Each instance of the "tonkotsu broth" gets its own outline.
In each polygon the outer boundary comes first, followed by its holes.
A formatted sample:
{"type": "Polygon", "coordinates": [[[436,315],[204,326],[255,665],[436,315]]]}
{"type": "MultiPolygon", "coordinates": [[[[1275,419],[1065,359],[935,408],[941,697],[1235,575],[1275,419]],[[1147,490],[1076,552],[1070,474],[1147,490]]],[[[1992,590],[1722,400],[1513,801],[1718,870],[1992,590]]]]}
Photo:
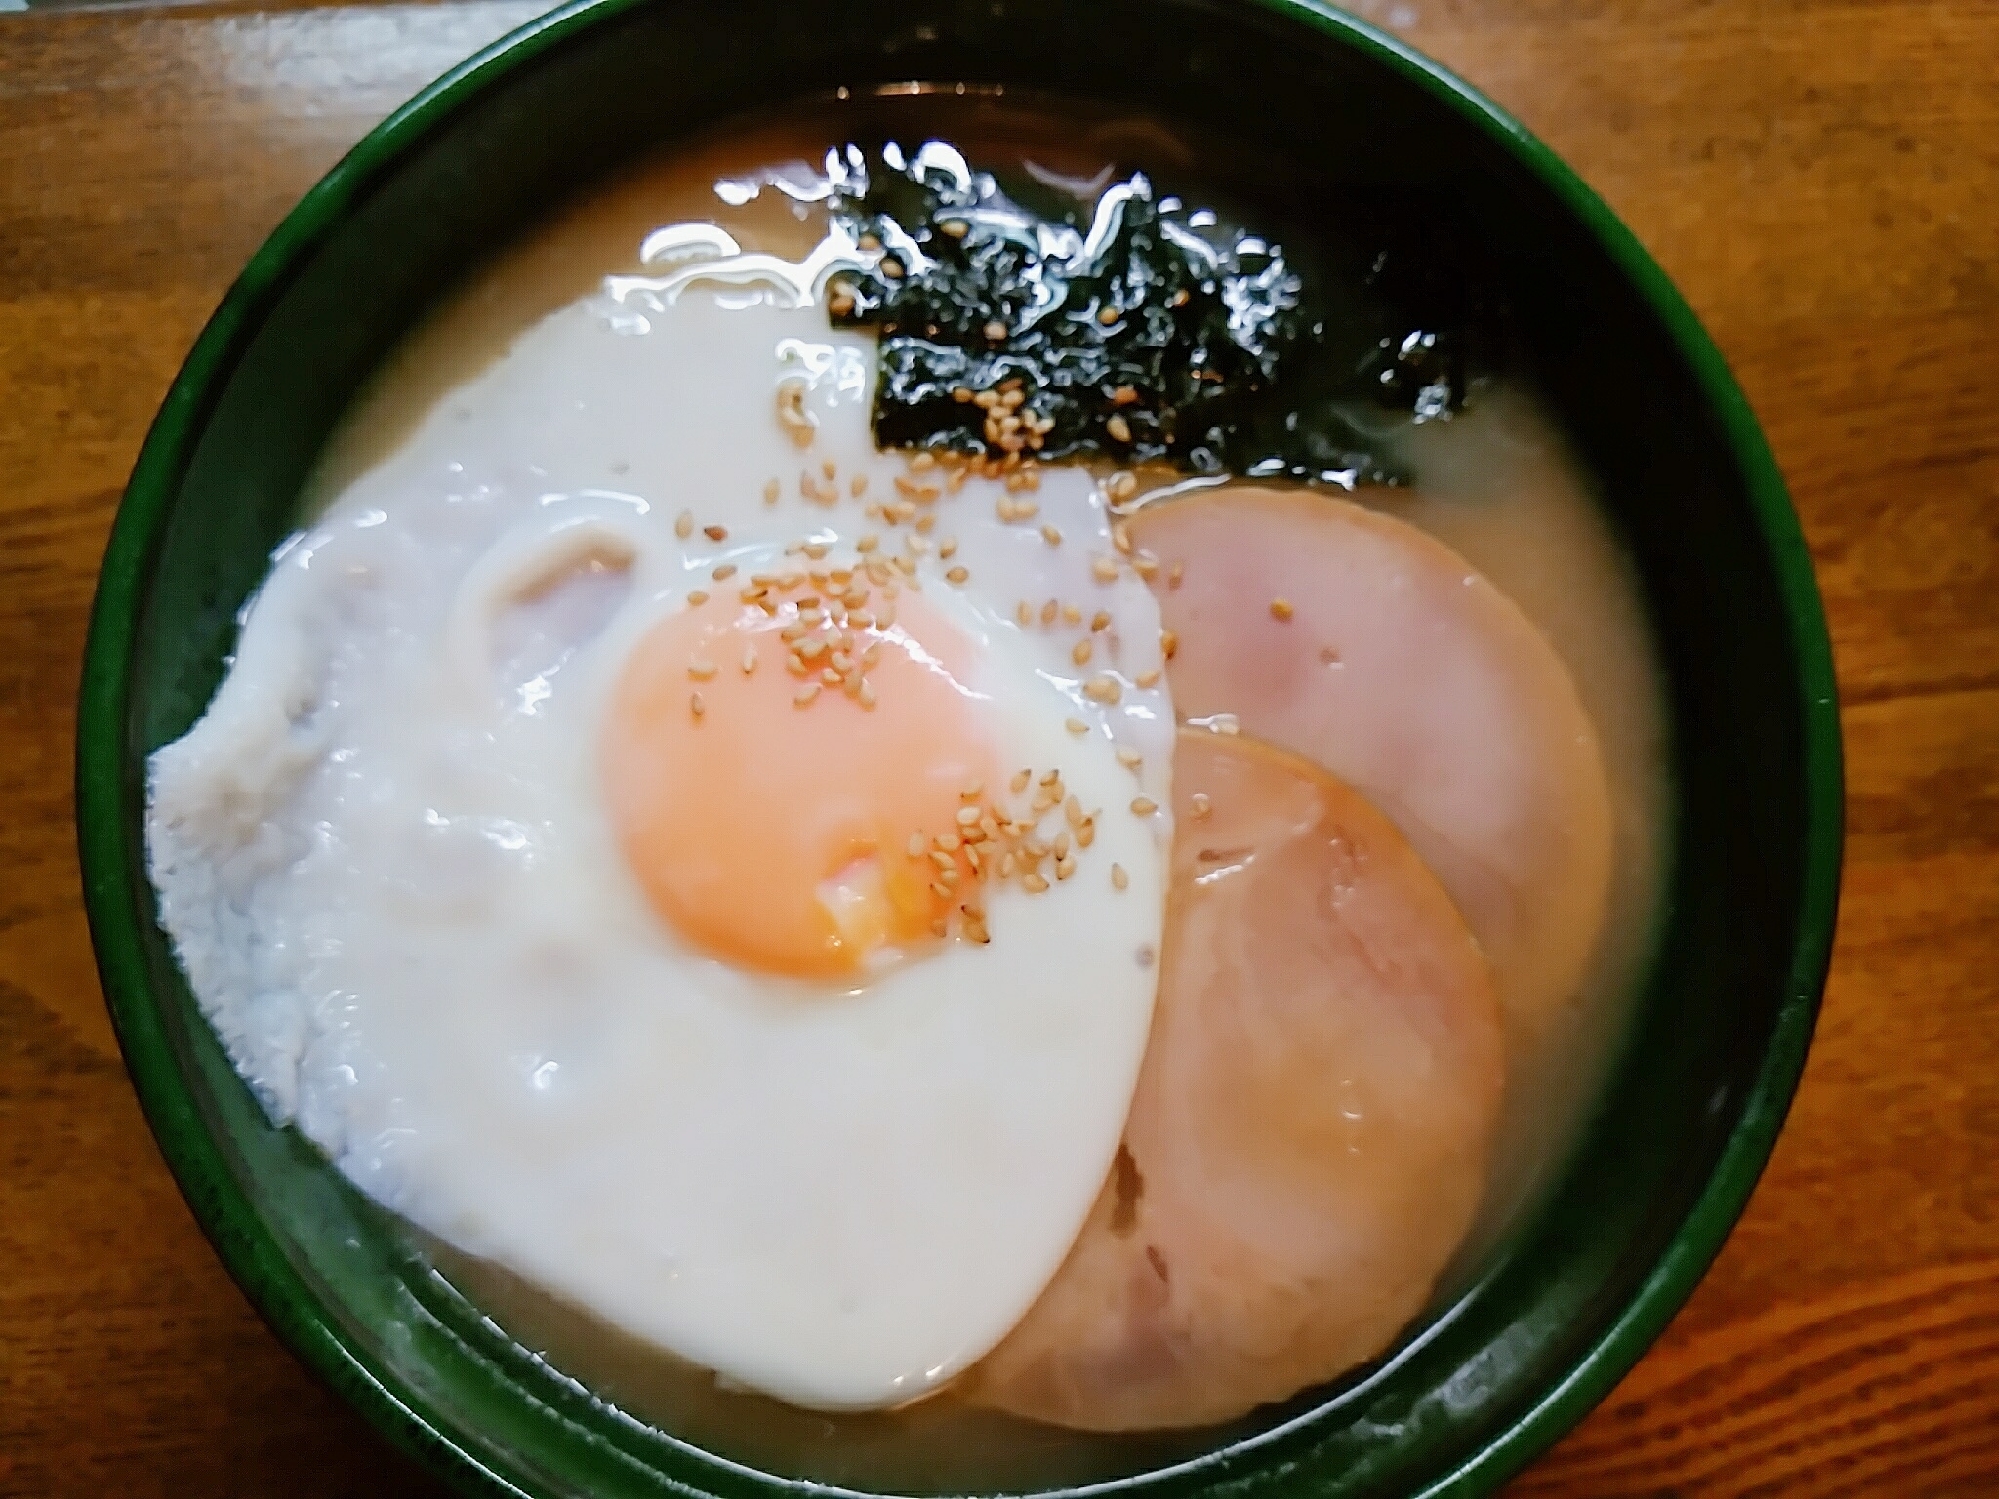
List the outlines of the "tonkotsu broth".
{"type": "MultiPolygon", "coordinates": [[[[1649,950],[1667,834],[1666,728],[1659,677],[1632,571],[1566,444],[1524,378],[1480,384],[1465,412],[1411,428],[1381,421],[1385,447],[1417,476],[1413,490],[1362,486],[1352,498],[1418,525],[1451,545],[1518,604],[1562,656],[1598,732],[1615,815],[1614,865],[1605,925],[1583,992],[1537,1035],[1509,1034],[1504,1109],[1483,1210],[1438,1295],[1453,1294],[1554,1175],[1601,1088],[1649,950]]],[[[653,229],[690,220],[719,223],[746,249],[801,260],[822,235],[827,217],[812,193],[827,149],[849,141],[948,139],[978,168],[1017,170],[1086,198],[1119,175],[1146,169],[1165,190],[1201,202],[1204,183],[1284,182],[1281,164],[1134,119],[989,95],[931,94],[810,106],[780,123],[748,123],[657,154],[587,193],[488,261],[399,348],[346,416],[308,488],[308,509],[319,508],[397,445],[417,419],[501,354],[538,318],[587,294],[607,275],[641,273],[639,246],[653,229]]],[[[898,1412],[857,1415],[813,1413],[717,1386],[713,1377],[559,1302],[508,1272],[431,1243],[436,1266],[516,1340],[627,1413],[731,1459],[812,1481],[926,1492],[1086,1483],[1172,1461],[1213,1445],[1214,1432],[1102,1437],[1056,1429],[969,1407],[950,1390],[898,1412]]]]}

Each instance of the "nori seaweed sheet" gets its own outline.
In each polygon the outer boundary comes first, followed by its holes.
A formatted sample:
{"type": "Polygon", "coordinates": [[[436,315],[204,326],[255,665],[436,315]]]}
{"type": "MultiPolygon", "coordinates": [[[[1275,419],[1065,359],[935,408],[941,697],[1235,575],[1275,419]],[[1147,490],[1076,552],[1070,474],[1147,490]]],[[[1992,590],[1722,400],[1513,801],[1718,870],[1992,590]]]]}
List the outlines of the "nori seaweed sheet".
{"type": "Polygon", "coordinates": [[[1106,187],[1093,205],[1062,201],[1032,182],[1014,184],[1011,197],[992,174],[972,171],[954,149],[933,141],[909,158],[891,144],[875,160],[849,145],[831,207],[852,235],[884,251],[875,267],[843,273],[834,321],[878,334],[881,372],[874,414],[875,440],[885,448],[931,447],[985,453],[984,412],[953,395],[1021,381],[1028,409],[1053,422],[1036,457],[1105,456],[1119,463],[1164,462],[1190,472],[1353,483],[1401,480],[1351,413],[1371,406],[1381,416],[1428,421],[1458,409],[1473,378],[1497,361],[1499,308],[1434,224],[1379,201],[1359,204],[1362,228],[1320,237],[1307,258],[1175,197],[1159,197],[1143,173],[1106,187]]]}

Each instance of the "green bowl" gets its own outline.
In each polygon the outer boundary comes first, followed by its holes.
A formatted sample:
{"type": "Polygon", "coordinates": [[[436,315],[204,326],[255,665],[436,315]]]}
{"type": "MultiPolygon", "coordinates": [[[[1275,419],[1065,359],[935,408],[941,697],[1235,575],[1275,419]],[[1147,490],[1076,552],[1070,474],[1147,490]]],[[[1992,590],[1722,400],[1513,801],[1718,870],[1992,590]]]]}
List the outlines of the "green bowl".
{"type": "Polygon", "coordinates": [[[1131,1494],[1484,1494],[1573,1424],[1636,1360],[1710,1264],[1761,1172],[1799,1077],[1822,988],[1835,915],[1842,820],[1840,744],[1829,647],[1805,545],[1762,436],[1722,360],[1666,278],[1596,196],[1521,127],[1443,70],[1319,0],[863,0],[807,10],[790,0],[577,0],[486,50],[393,115],[308,194],[253,259],[193,349],[146,442],[108,544],[88,643],[79,724],[77,807],[88,908],[107,1000],[138,1093],[166,1159],[223,1260],[286,1344],[391,1437],[473,1494],[769,1496],[801,1489],[625,1419],[508,1342],[425,1267],[400,1224],[353,1190],[294,1133],[271,1128],[204,1023],[156,921],[141,840],[144,760],[194,721],[217,685],[239,610],[290,527],[306,470],[357,386],[478,247],[504,237],[597,167],[724,117],[834,90],[918,79],[1026,85],[1285,140],[1289,150],[1363,164],[1376,179],[1446,188],[1508,277],[1545,393],[1601,480],[1615,522],[1637,561],[1667,676],[1678,806],[1665,924],[1629,1045],[1594,1122],[1547,1202],[1454,1302],[1380,1366],[1327,1396],[1301,1401],[1215,1451],[1101,1486],[1131,1494]]]}

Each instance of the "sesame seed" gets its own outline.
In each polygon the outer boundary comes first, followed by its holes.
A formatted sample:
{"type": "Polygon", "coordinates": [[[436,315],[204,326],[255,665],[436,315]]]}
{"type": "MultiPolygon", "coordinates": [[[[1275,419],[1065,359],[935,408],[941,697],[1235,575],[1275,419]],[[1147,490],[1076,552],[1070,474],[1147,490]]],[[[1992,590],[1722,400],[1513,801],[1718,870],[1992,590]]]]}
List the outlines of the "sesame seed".
{"type": "Polygon", "coordinates": [[[1111,438],[1120,443],[1129,443],[1133,440],[1129,423],[1122,414],[1115,413],[1106,421],[1106,431],[1111,438]]]}
{"type": "Polygon", "coordinates": [[[963,585],[969,578],[969,572],[964,566],[954,566],[945,573],[946,579],[954,585],[963,585]]]}
{"type": "Polygon", "coordinates": [[[726,563],[717,567],[712,571],[711,576],[716,582],[725,581],[736,574],[738,570],[736,564],[726,563]]]}
{"type": "Polygon", "coordinates": [[[1207,724],[1211,731],[1228,735],[1237,735],[1240,731],[1239,719],[1233,714],[1217,714],[1210,717],[1207,724]]]}
{"type": "Polygon", "coordinates": [[[674,530],[677,537],[681,539],[687,539],[692,533],[694,526],[694,519],[690,511],[683,510],[677,517],[674,524],[674,530]]]}
{"type": "Polygon", "coordinates": [[[686,599],[687,605],[691,608],[697,608],[706,603],[710,596],[705,590],[696,589],[689,592],[686,599]]]}
{"type": "Polygon", "coordinates": [[[1177,308],[1185,306],[1190,301],[1190,292],[1184,287],[1175,292],[1169,303],[1172,307],[1177,308]]]}
{"type": "Polygon", "coordinates": [[[1051,845],[1051,851],[1058,860],[1068,859],[1072,845],[1071,835],[1067,832],[1062,832],[1057,834],[1051,845]]]}
{"type": "Polygon", "coordinates": [[[1049,889],[1049,882],[1037,873],[1029,872],[1023,877],[1022,884],[1024,889],[1031,894],[1043,893],[1049,889]]]}
{"type": "Polygon", "coordinates": [[[1059,603],[1052,599],[1045,602],[1042,606],[1039,615],[1041,623],[1045,626],[1053,624],[1059,614],[1059,603]]]}
{"type": "Polygon", "coordinates": [[[1016,774],[1010,782],[1010,789],[1016,795],[1023,793],[1030,782],[1032,775],[1032,771],[1024,769],[1016,774]]]}
{"type": "Polygon", "coordinates": [[[687,667],[688,676],[694,680],[705,681],[711,679],[716,675],[717,669],[713,662],[697,659],[690,662],[687,667]]]}
{"type": "Polygon", "coordinates": [[[809,662],[817,659],[828,648],[823,640],[815,638],[806,638],[799,641],[794,648],[796,653],[801,659],[809,662]]]}
{"type": "Polygon", "coordinates": [[[1100,556],[1092,560],[1091,569],[1093,577],[1098,581],[1104,583],[1114,582],[1118,575],[1118,567],[1114,559],[1100,556]]]}
{"type": "Polygon", "coordinates": [[[1040,527],[1040,533],[1045,542],[1051,546],[1059,546],[1062,540],[1061,531],[1051,524],[1045,523],[1040,527]]]}
{"type": "Polygon", "coordinates": [[[1184,564],[1176,561],[1168,571],[1168,584],[1170,589],[1177,589],[1181,584],[1184,574],[1184,564]]]}
{"type": "Polygon", "coordinates": [[[1211,813],[1211,798],[1205,793],[1194,793],[1190,799],[1190,816],[1197,820],[1205,819],[1211,813]]]}
{"type": "Polygon", "coordinates": [[[1111,881],[1114,888],[1119,891],[1127,890],[1129,883],[1129,876],[1123,867],[1119,864],[1114,863],[1111,868],[1111,881]]]}
{"type": "Polygon", "coordinates": [[[728,534],[726,528],[717,524],[703,527],[703,533],[710,541],[718,543],[726,540],[728,534]]]}
{"type": "Polygon", "coordinates": [[[1013,514],[1015,519],[1024,521],[1033,519],[1038,515],[1039,509],[1037,502],[1029,500],[1016,500],[1013,505],[1013,514]]]}
{"type": "Polygon", "coordinates": [[[1177,651],[1178,640],[1177,633],[1171,630],[1161,630],[1160,635],[1160,647],[1163,658],[1169,661],[1173,659],[1177,651]]]}
{"type": "Polygon", "coordinates": [[[952,392],[953,400],[961,404],[969,404],[973,398],[973,393],[968,387],[960,386],[954,388],[952,392]]]}
{"type": "Polygon", "coordinates": [[[955,852],[961,845],[961,839],[954,831],[936,835],[933,841],[936,848],[949,852],[955,852]]]}
{"type": "Polygon", "coordinates": [[[1286,599],[1281,596],[1272,600],[1269,607],[1272,617],[1280,621],[1288,621],[1293,617],[1294,611],[1292,604],[1286,599]]]}
{"type": "Polygon", "coordinates": [[[1132,550],[1132,543],[1128,527],[1120,521],[1112,527],[1112,537],[1114,546],[1119,553],[1129,555],[1132,550]]]}
{"type": "Polygon", "coordinates": [[[1076,827],[1076,839],[1079,847],[1086,848],[1090,847],[1094,841],[1095,831],[1095,822],[1094,817],[1085,817],[1076,827]]]}
{"type": "Polygon", "coordinates": [[[1084,694],[1094,701],[1108,705],[1114,705],[1121,700],[1122,690],[1121,685],[1116,677],[1108,673],[1101,673],[1086,681],[1083,687],[1084,694]]]}
{"type": "Polygon", "coordinates": [[[691,716],[697,720],[705,714],[705,703],[701,693],[697,691],[690,694],[689,704],[691,716]]]}
{"type": "Polygon", "coordinates": [[[869,483],[869,476],[864,473],[857,473],[850,478],[849,489],[851,495],[856,498],[865,493],[869,483]]]}
{"type": "Polygon", "coordinates": [[[1152,816],[1158,809],[1158,804],[1149,797],[1141,795],[1132,799],[1130,809],[1133,814],[1142,817],[1152,816]]]}
{"type": "Polygon", "coordinates": [[[1080,801],[1075,795],[1069,795],[1064,804],[1064,811],[1065,819],[1071,827],[1080,827],[1085,820],[1080,801]]]}
{"type": "Polygon", "coordinates": [[[954,239],[962,239],[968,231],[970,225],[964,220],[952,219],[941,222],[939,226],[941,232],[954,239]]]}
{"type": "Polygon", "coordinates": [[[1129,499],[1135,494],[1137,487],[1136,477],[1128,471],[1120,471],[1113,474],[1107,482],[1107,494],[1112,503],[1120,503],[1129,499]]]}
{"type": "Polygon", "coordinates": [[[877,699],[872,683],[863,678],[856,693],[857,700],[864,709],[871,710],[875,707],[877,699]]]}
{"type": "Polygon", "coordinates": [[[1087,665],[1092,658],[1093,650],[1091,641],[1086,638],[1077,642],[1072,649],[1071,653],[1074,664],[1079,667],[1087,665]]]}
{"type": "Polygon", "coordinates": [[[1027,627],[1032,625],[1034,617],[1033,605],[1022,599],[1016,606],[1016,618],[1021,626],[1027,627]]]}
{"type": "Polygon", "coordinates": [[[1157,572],[1160,563],[1157,556],[1141,548],[1132,556],[1132,565],[1134,570],[1141,578],[1149,581],[1157,572]]]}
{"type": "Polygon", "coordinates": [[[1120,763],[1129,769],[1137,769],[1142,763],[1142,754],[1131,747],[1120,747],[1117,752],[1117,757],[1120,763]]]}
{"type": "Polygon", "coordinates": [[[741,669],[744,675],[749,675],[754,672],[758,659],[755,647],[747,647],[744,652],[741,662],[741,669]]]}
{"type": "Polygon", "coordinates": [[[929,842],[920,832],[911,834],[906,846],[909,859],[921,859],[929,851],[929,842]]]}
{"type": "Polygon", "coordinates": [[[819,695],[821,691],[821,685],[817,682],[807,682],[795,692],[793,701],[795,707],[803,707],[812,703],[819,695]]]}
{"type": "Polygon", "coordinates": [[[1056,879],[1061,880],[1066,880],[1072,877],[1076,869],[1076,860],[1072,857],[1058,859],[1055,866],[1056,879]]]}
{"type": "Polygon", "coordinates": [[[1161,677],[1161,672],[1157,669],[1151,669],[1137,675],[1134,679],[1135,685],[1142,689],[1149,689],[1157,685],[1161,677]]]}
{"type": "Polygon", "coordinates": [[[957,552],[957,543],[955,538],[947,538],[938,545],[937,555],[942,559],[947,560],[957,552]]]}
{"type": "Polygon", "coordinates": [[[1071,717],[1065,721],[1065,727],[1070,734],[1079,736],[1088,733],[1089,727],[1086,723],[1078,719],[1071,717]]]}
{"type": "Polygon", "coordinates": [[[1098,318],[1099,323],[1104,326],[1111,326],[1118,322],[1121,315],[1117,307],[1106,305],[1099,309],[1098,318]]]}
{"type": "Polygon", "coordinates": [[[991,320],[984,325],[983,332],[986,339],[991,342],[996,343],[1003,341],[1006,337],[1008,331],[1005,323],[998,320],[991,320]]]}
{"type": "Polygon", "coordinates": [[[765,504],[775,504],[779,498],[781,491],[781,485],[777,479],[773,478],[766,482],[763,488],[763,499],[765,504]]]}
{"type": "Polygon", "coordinates": [[[904,268],[899,260],[892,257],[884,257],[879,263],[879,268],[884,277],[891,280],[900,279],[904,274],[904,268]]]}
{"type": "Polygon", "coordinates": [[[956,812],[956,821],[961,828],[975,827],[981,819],[981,810],[975,806],[963,806],[956,812]]]}

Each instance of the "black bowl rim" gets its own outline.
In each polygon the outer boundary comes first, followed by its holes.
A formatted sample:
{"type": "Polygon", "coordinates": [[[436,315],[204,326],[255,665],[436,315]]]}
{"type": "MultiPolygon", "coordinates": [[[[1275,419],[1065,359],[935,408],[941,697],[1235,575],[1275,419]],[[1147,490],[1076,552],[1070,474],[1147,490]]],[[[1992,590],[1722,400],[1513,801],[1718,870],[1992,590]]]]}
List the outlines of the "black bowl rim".
{"type": "MultiPolygon", "coordinates": [[[[507,34],[443,75],[377,126],[298,202],[246,265],[195,342],[149,431],[110,532],[86,642],[76,730],[76,812],[85,901],[107,1007],[144,1113],[168,1166],[226,1267],[285,1345],[386,1435],[458,1484],[525,1498],[530,1493],[425,1417],[383,1366],[330,1320],[242,1191],[186,1092],[147,978],[137,933],[150,919],[132,904],[126,882],[141,834],[128,823],[124,724],[146,575],[205,421],[262,320],[293,275],[378,181],[470,99],[569,39],[651,0],[573,0],[507,34]]],[[[1801,1076],[1828,969],[1837,912],[1844,829],[1843,761],[1833,656],[1808,549],[1773,455],[1725,360],[1663,271],[1605,203],[1550,149],[1480,92],[1395,37],[1321,0],[1237,0],[1269,17],[1313,29],[1395,73],[1492,138],[1552,190],[1659,319],[1723,427],[1785,606],[1802,701],[1806,834],[1800,904],[1786,992],[1744,1109],[1684,1224],[1629,1301],[1563,1377],[1472,1456],[1423,1493],[1487,1494],[1571,1428],[1632,1366],[1675,1314],[1720,1250],[1763,1172],[1801,1076]]]]}

